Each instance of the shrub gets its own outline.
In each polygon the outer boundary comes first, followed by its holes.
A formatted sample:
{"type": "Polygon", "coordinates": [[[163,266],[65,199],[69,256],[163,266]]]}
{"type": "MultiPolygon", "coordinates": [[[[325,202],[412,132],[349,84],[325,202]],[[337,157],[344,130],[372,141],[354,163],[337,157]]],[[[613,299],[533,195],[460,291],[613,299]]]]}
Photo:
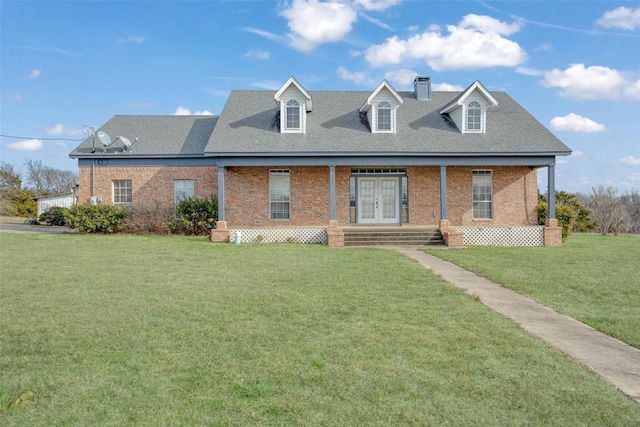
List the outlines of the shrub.
{"type": "Polygon", "coordinates": [[[39,221],[47,224],[48,225],[62,226],[66,225],[65,216],[65,212],[69,209],[61,207],[51,207],[46,211],[42,213],[39,217],[39,221]]]}
{"type": "MultiPolygon", "coordinates": [[[[562,229],[562,236],[563,242],[568,237],[573,227],[575,215],[573,210],[569,207],[565,205],[556,205],[556,217],[558,224],[562,229]]],[[[539,201],[537,206],[538,218],[538,224],[545,225],[548,215],[548,203],[545,201],[539,201]]]]}
{"type": "Polygon", "coordinates": [[[96,205],[86,204],[76,205],[68,209],[65,213],[65,222],[68,227],[75,229],[83,233],[111,233],[116,232],[128,215],[127,211],[121,207],[101,204],[96,205]]]}
{"type": "Polygon", "coordinates": [[[175,233],[180,231],[180,225],[176,219],[176,207],[171,203],[150,202],[141,204],[132,204],[126,208],[129,215],[124,221],[119,231],[135,234],[157,234],[166,235],[175,233]]]}
{"type": "Polygon", "coordinates": [[[214,228],[218,218],[218,202],[216,196],[211,196],[210,198],[204,199],[191,198],[180,201],[176,209],[182,223],[186,225],[192,234],[197,235],[207,234],[214,228]]]}

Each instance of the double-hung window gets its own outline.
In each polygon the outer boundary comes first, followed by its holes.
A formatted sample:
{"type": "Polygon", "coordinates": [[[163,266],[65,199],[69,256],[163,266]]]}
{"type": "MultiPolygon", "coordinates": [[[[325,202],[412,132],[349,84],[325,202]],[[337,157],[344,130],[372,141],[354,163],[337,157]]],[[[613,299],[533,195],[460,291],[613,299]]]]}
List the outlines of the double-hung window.
{"type": "Polygon", "coordinates": [[[132,180],[115,180],[112,182],[113,188],[113,204],[128,204],[132,203],[132,180]]]}
{"type": "Polygon", "coordinates": [[[391,113],[392,115],[391,105],[387,102],[381,102],[377,108],[377,131],[392,131],[391,122],[391,113]]]}
{"type": "Polygon", "coordinates": [[[194,180],[174,180],[174,201],[176,206],[182,201],[188,199],[192,199],[194,196],[194,180]]]}
{"type": "Polygon", "coordinates": [[[472,188],[473,218],[476,219],[492,219],[492,172],[485,170],[472,171],[472,188]]]}
{"type": "Polygon", "coordinates": [[[286,105],[286,117],[285,126],[287,130],[297,130],[301,128],[300,123],[300,105],[298,101],[294,100],[289,100],[286,105]]]}
{"type": "Polygon", "coordinates": [[[474,101],[469,103],[467,107],[466,131],[473,132],[482,132],[482,107],[478,102],[474,101]]]}
{"type": "Polygon", "coordinates": [[[290,219],[290,174],[289,170],[270,170],[270,177],[269,187],[270,191],[270,219],[274,220],[279,219],[290,219]]]}

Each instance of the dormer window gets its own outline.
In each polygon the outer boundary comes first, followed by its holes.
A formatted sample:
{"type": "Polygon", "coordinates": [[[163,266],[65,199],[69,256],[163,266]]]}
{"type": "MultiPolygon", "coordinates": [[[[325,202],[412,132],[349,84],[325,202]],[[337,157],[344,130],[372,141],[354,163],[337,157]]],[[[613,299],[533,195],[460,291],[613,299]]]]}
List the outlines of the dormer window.
{"type": "Polygon", "coordinates": [[[403,102],[402,98],[385,79],[372,94],[367,99],[359,110],[360,116],[366,118],[370,129],[372,133],[396,133],[396,112],[403,102]]]}
{"type": "Polygon", "coordinates": [[[275,94],[274,99],[278,106],[278,111],[277,115],[279,123],[279,128],[281,133],[306,133],[306,128],[307,116],[313,109],[313,105],[311,96],[298,82],[292,75],[287,81],[275,94]]]}
{"type": "Polygon", "coordinates": [[[482,132],[482,107],[478,102],[474,101],[468,104],[467,108],[466,127],[466,131],[471,132],[482,132]]]}
{"type": "Polygon", "coordinates": [[[300,105],[298,101],[294,100],[289,100],[286,105],[286,130],[300,130],[300,105]]]}
{"type": "Polygon", "coordinates": [[[477,80],[470,86],[456,97],[446,106],[440,112],[441,115],[448,115],[448,119],[454,122],[456,127],[463,133],[480,133],[484,134],[486,131],[487,109],[498,105],[497,101],[485,87],[477,80]]]}
{"type": "Polygon", "coordinates": [[[391,105],[387,102],[382,102],[378,104],[377,113],[377,131],[391,131],[392,127],[391,126],[391,118],[392,112],[391,105]]]}

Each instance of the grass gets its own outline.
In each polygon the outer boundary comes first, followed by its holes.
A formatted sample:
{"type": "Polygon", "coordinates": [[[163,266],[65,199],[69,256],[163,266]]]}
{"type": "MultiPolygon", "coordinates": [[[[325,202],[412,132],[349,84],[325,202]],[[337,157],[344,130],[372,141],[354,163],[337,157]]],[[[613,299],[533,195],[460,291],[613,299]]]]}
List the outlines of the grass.
{"type": "Polygon", "coordinates": [[[470,247],[462,251],[427,251],[432,254],[461,266],[519,293],[525,295],[635,347],[640,349],[640,275],[638,266],[640,254],[640,236],[629,235],[621,236],[585,234],[571,235],[561,248],[491,247],[470,247]]]}
{"type": "Polygon", "coordinates": [[[591,373],[397,252],[371,249],[342,250],[313,245],[214,245],[201,238],[23,234],[0,233],[0,344],[0,424],[5,425],[401,425],[618,426],[640,425],[640,406],[591,373]],[[29,406],[6,406],[30,390],[29,406]]]}

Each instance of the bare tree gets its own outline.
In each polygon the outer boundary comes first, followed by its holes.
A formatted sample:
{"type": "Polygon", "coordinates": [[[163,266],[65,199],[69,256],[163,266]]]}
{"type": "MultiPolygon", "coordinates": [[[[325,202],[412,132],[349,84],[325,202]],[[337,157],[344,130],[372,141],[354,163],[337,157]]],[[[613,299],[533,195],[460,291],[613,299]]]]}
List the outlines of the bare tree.
{"type": "Polygon", "coordinates": [[[630,233],[640,234],[640,192],[634,188],[629,191],[621,196],[622,202],[630,218],[631,222],[631,226],[630,233]]]}
{"type": "Polygon", "coordinates": [[[622,198],[617,196],[617,189],[611,186],[605,188],[604,186],[592,187],[592,193],[589,197],[588,207],[591,211],[591,218],[597,222],[596,230],[603,234],[612,233],[617,234],[630,232],[632,225],[632,221],[628,211],[625,207],[622,198]]]}
{"type": "Polygon", "coordinates": [[[70,171],[65,171],[53,168],[49,166],[43,165],[42,161],[37,161],[30,159],[25,159],[24,164],[26,168],[26,183],[36,196],[41,196],[45,195],[63,193],[69,191],[76,185],[78,178],[74,172],[70,171]]]}

